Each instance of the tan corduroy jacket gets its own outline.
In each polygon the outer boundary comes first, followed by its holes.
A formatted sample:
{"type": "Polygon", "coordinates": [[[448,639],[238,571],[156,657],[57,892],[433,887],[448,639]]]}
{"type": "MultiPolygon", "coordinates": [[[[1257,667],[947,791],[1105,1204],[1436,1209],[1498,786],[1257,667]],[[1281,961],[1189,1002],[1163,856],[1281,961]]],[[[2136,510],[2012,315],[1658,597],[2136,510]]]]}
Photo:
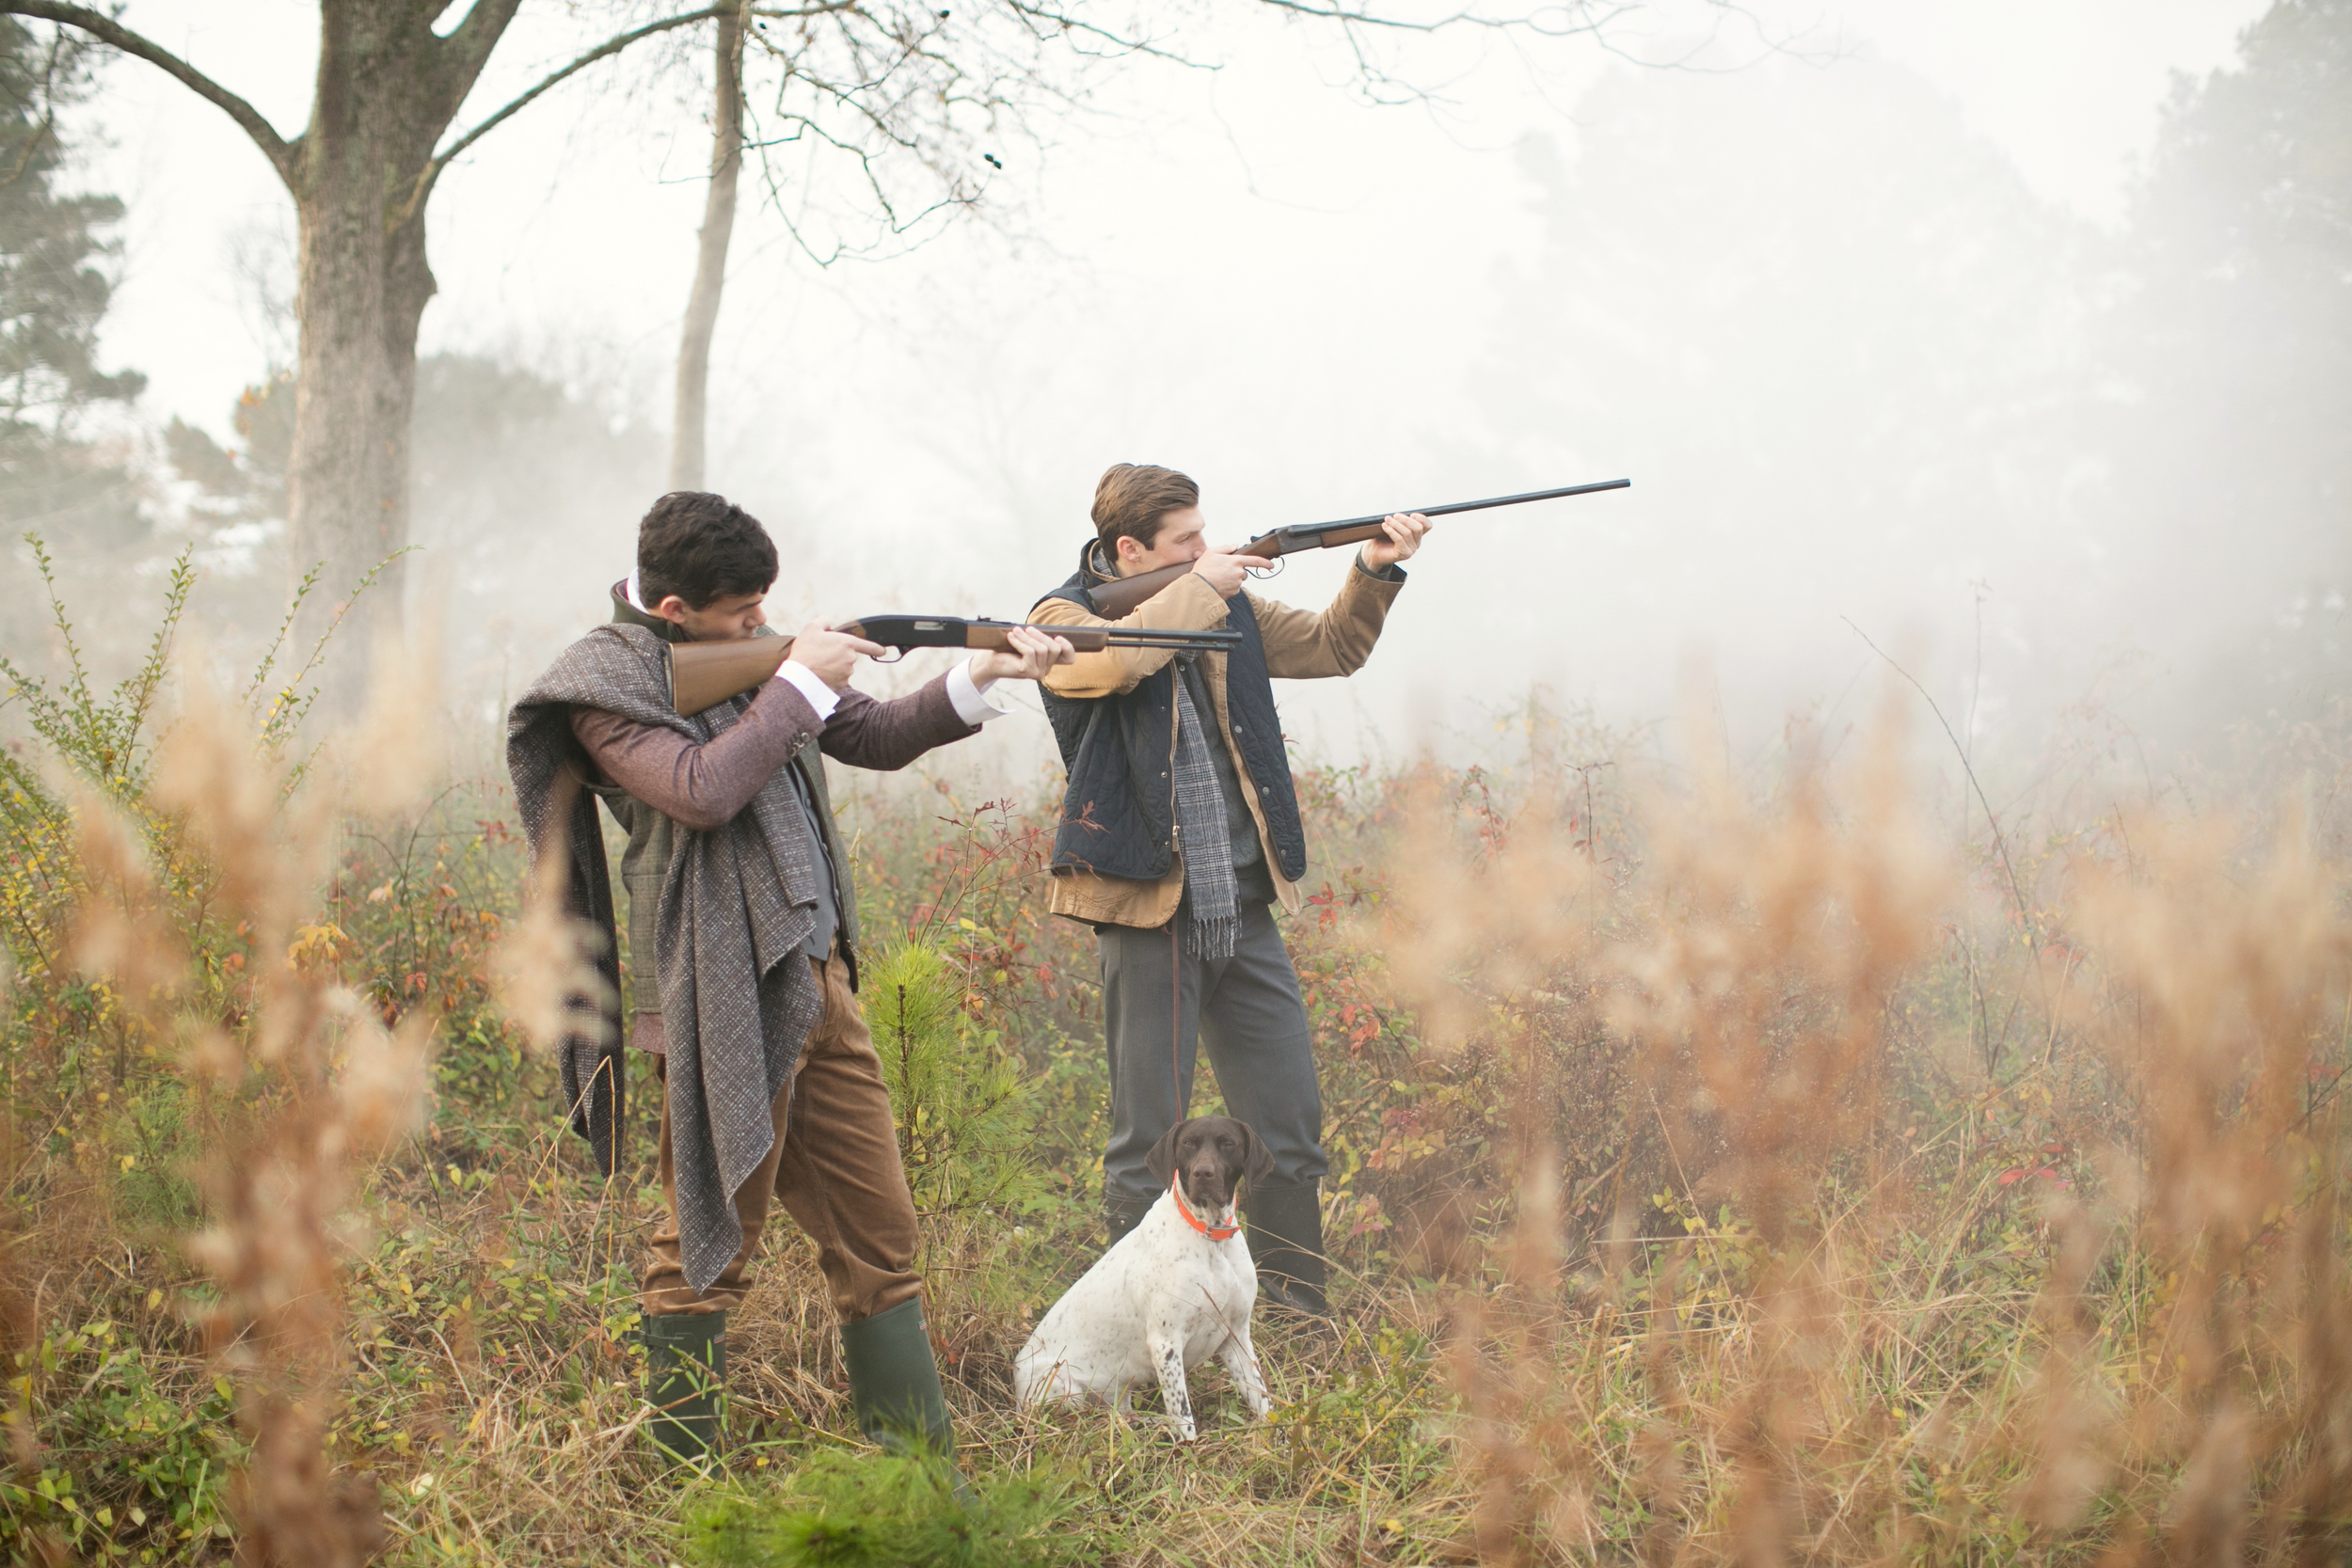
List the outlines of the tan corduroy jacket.
{"type": "MultiPolygon", "coordinates": [[[[1320,613],[1302,610],[1249,594],[1249,601],[1258,621],[1269,676],[1281,680],[1348,676],[1365,664],[1405,577],[1382,578],[1362,568],[1360,562],[1351,566],[1330,606],[1320,613]]],[[[1179,853],[1166,875],[1154,882],[1118,878],[1080,869],[1058,870],[1053,879],[1050,912],[1078,920],[1150,928],[1164,925],[1174,916],[1183,894],[1184,863],[1179,853]]],[[[1052,626],[1119,626],[1192,630],[1220,628],[1226,622],[1225,605],[1200,577],[1182,577],[1117,624],[1095,617],[1067,599],[1045,599],[1031,610],[1032,623],[1052,626]]],[[[1161,669],[1173,656],[1168,649],[1113,648],[1078,656],[1073,664],[1052,670],[1043,685],[1060,696],[1086,699],[1123,694],[1161,669]]],[[[1236,768],[1282,908],[1295,914],[1301,901],[1298,887],[1281,875],[1266,832],[1264,813],[1246,768],[1236,768]]],[[[1227,655],[1203,654],[1202,665],[1224,742],[1238,762],[1227,699],[1227,655]]]]}

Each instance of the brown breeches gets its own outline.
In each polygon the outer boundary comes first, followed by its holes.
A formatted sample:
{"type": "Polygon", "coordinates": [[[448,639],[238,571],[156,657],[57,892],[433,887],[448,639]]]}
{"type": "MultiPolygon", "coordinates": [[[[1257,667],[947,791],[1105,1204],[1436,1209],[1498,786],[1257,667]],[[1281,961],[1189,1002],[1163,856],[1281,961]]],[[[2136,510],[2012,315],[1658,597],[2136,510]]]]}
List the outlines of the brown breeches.
{"type": "Polygon", "coordinates": [[[847,966],[837,955],[816,965],[824,989],[824,1011],[797,1061],[794,1082],[773,1102],[775,1139],[765,1160],[735,1195],[735,1206],[744,1232],[740,1250],[709,1289],[698,1294],[687,1285],[681,1263],[666,1093],[660,1125],[659,1168],[665,1199],[665,1216],[651,1240],[640,1305],[646,1315],[721,1312],[739,1304],[749,1291],[748,1270],[759,1248],[772,1196],[814,1243],[837,1318],[846,1323],[875,1315],[920,1294],[920,1281],[912,1267],[917,1243],[916,1224],[878,1057],[849,983],[847,966]]]}

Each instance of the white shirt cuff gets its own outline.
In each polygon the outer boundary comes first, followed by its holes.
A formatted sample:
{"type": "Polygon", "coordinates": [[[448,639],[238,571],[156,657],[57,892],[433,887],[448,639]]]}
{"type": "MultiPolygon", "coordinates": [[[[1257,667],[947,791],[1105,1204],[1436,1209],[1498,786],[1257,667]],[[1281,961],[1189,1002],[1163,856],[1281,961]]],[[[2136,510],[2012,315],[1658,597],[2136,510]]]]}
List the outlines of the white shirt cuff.
{"type": "Polygon", "coordinates": [[[959,717],[967,726],[977,727],[1012,711],[1009,707],[997,705],[987,692],[979,689],[972,677],[968,660],[957,665],[949,673],[946,680],[946,691],[959,717]]]}
{"type": "Polygon", "coordinates": [[[788,683],[807,701],[820,722],[827,721],[839,704],[839,695],[810,670],[797,661],[787,658],[779,668],[775,678],[788,683]]]}

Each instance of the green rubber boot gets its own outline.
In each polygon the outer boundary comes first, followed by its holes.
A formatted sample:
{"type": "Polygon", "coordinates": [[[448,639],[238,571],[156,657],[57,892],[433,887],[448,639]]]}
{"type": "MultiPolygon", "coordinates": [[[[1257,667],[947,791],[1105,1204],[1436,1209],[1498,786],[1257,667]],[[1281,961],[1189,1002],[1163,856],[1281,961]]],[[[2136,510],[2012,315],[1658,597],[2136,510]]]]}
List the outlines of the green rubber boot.
{"type": "Polygon", "coordinates": [[[843,1354],[859,1431],[870,1441],[892,1451],[902,1451],[914,1438],[952,1463],[954,1447],[951,1424],[922,1312],[919,1297],[858,1322],[841,1325],[843,1354]]]}
{"type": "Polygon", "coordinates": [[[641,1339],[647,1352],[646,1401],[655,1410],[644,1429],[655,1447],[675,1462],[702,1466],[714,1462],[719,1448],[725,1370],[724,1311],[702,1314],[660,1314],[641,1320],[641,1339]]]}

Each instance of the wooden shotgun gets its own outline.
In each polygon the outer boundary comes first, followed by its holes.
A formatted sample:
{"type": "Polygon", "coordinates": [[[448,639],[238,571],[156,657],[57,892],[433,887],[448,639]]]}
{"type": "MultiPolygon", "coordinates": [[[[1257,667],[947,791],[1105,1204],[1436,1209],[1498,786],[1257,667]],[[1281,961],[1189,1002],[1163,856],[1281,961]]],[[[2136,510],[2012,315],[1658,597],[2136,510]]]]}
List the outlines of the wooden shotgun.
{"type": "MultiPolygon", "coordinates": [[[[1223,629],[1196,631],[1044,626],[939,616],[877,615],[841,623],[833,629],[902,652],[917,646],[1002,650],[1010,646],[1009,632],[1025,628],[1068,641],[1076,652],[1095,653],[1108,646],[1155,647],[1182,651],[1227,650],[1240,641],[1240,633],[1223,629]]],[[[775,675],[789,655],[793,641],[790,637],[756,637],[670,644],[670,680],[674,706],[680,714],[695,714],[751,689],[775,675]]]]}

